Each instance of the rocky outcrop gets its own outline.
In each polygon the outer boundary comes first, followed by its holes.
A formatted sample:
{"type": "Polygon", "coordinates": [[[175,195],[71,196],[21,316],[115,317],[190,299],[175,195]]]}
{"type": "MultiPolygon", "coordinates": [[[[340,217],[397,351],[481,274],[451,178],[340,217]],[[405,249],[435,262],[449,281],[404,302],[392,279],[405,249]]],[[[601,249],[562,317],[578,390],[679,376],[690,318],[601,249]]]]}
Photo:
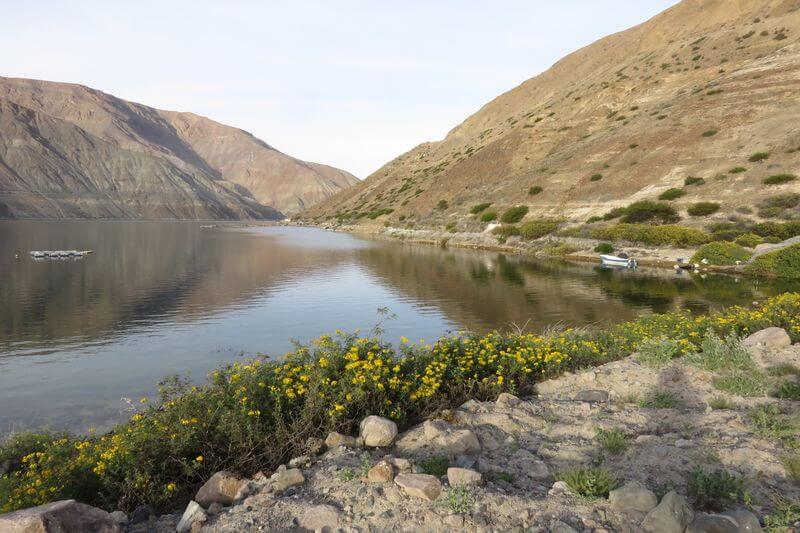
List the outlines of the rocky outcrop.
{"type": "Polygon", "coordinates": [[[357,182],[352,175],[331,167],[301,161],[280,152],[246,132],[193,114],[163,111],[137,104],[79,85],[0,77],[0,218],[58,218],[279,219],[299,211],[357,182]]]}
{"type": "Polygon", "coordinates": [[[121,527],[110,514],[102,510],[71,500],[65,500],[6,514],[0,516],[0,530],[4,533],[117,533],[121,531],[121,527]]]}

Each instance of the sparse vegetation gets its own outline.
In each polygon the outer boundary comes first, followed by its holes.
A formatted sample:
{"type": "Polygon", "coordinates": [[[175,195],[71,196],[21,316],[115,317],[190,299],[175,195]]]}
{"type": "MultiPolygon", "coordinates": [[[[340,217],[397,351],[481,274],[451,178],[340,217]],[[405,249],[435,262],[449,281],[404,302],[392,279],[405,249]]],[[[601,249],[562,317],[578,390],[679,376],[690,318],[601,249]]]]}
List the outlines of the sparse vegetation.
{"type": "Polygon", "coordinates": [[[476,215],[483,212],[491,206],[492,204],[493,203],[482,203],[474,205],[470,210],[470,214],[476,215]]]}
{"type": "Polygon", "coordinates": [[[384,208],[376,210],[375,210],[368,213],[367,217],[370,219],[376,219],[381,216],[388,214],[390,214],[394,212],[394,210],[390,208],[384,208]]]}
{"type": "Polygon", "coordinates": [[[602,467],[577,467],[565,471],[556,473],[555,480],[564,481],[572,492],[589,499],[595,499],[608,497],[609,492],[619,486],[619,482],[612,472],[606,468],[602,467]]]}
{"type": "Polygon", "coordinates": [[[420,467],[424,473],[439,477],[446,475],[449,464],[448,458],[444,456],[435,456],[420,462],[420,467]]]}
{"type": "Polygon", "coordinates": [[[800,382],[792,380],[787,380],[780,384],[777,389],[773,393],[774,397],[781,399],[800,401],[800,382]]]}
{"type": "Polygon", "coordinates": [[[517,223],[523,219],[530,209],[526,206],[517,206],[508,209],[503,213],[500,220],[504,223],[511,224],[517,223]]]}
{"type": "Polygon", "coordinates": [[[599,243],[594,249],[595,252],[603,254],[609,254],[613,252],[614,250],[614,246],[610,243],[599,243]]]}
{"type": "Polygon", "coordinates": [[[533,186],[529,189],[528,193],[530,196],[534,196],[539,194],[543,192],[543,188],[542,187],[537,185],[538,186],[533,186]]]}
{"type": "Polygon", "coordinates": [[[731,168],[728,172],[730,174],[737,174],[746,172],[747,170],[746,168],[739,166],[731,168]]]}
{"type": "Polygon", "coordinates": [[[746,261],[751,257],[751,253],[738,244],[726,241],[716,241],[704,245],[699,248],[691,259],[692,263],[700,263],[705,262],[711,265],[716,265],[720,266],[733,265],[746,261]]]}
{"type": "Polygon", "coordinates": [[[657,390],[652,392],[645,398],[639,402],[639,406],[643,408],[660,409],[674,408],[680,405],[680,400],[673,392],[666,390],[657,390]]]}
{"type": "Polygon", "coordinates": [[[711,408],[715,410],[732,410],[736,408],[736,404],[732,401],[724,397],[720,396],[717,396],[710,399],[708,403],[711,408]]]}
{"type": "MultiPolygon", "coordinates": [[[[706,138],[715,136],[718,132],[718,130],[708,130],[702,133],[702,137],[706,137],[706,138]]],[[[707,94],[711,94],[710,92],[707,94]]]]}
{"type": "Polygon", "coordinates": [[[800,433],[800,420],[796,415],[792,416],[784,414],[781,410],[779,406],[773,403],[769,403],[760,405],[751,409],[748,415],[748,420],[753,432],[765,438],[777,440],[783,439],[794,440],[800,433]]]}
{"type": "Polygon", "coordinates": [[[651,223],[668,224],[676,222],[680,219],[675,209],[667,204],[644,200],[631,204],[625,208],[625,213],[621,222],[631,224],[644,222],[651,223]]]}
{"type": "Polygon", "coordinates": [[[508,483],[512,483],[516,480],[516,476],[514,473],[502,471],[491,471],[486,473],[486,477],[488,481],[495,482],[500,481],[508,483]]]}
{"type": "Polygon", "coordinates": [[[779,185],[791,182],[797,179],[796,175],[785,173],[780,174],[772,175],[762,180],[765,185],[779,185]]]}
{"type": "Polygon", "coordinates": [[[623,241],[646,244],[656,246],[670,245],[683,247],[690,246],[697,246],[710,241],[710,235],[704,231],[684,226],[668,225],[656,226],[640,224],[618,224],[613,226],[594,228],[590,231],[591,238],[615,242],[623,241]]]}
{"type": "Polygon", "coordinates": [[[699,509],[715,512],[721,512],[742,501],[744,496],[744,479],[740,476],[729,473],[723,470],[719,470],[707,472],[696,466],[691,472],[688,484],[688,493],[699,509]]]}
{"type": "Polygon", "coordinates": [[[449,204],[447,200],[443,199],[442,199],[438,201],[437,205],[437,209],[441,210],[445,210],[449,208],[449,204]]]}
{"type": "Polygon", "coordinates": [[[491,222],[497,219],[497,213],[493,211],[489,211],[484,213],[481,217],[481,221],[486,223],[491,222]]]}
{"type": "Polygon", "coordinates": [[[529,240],[535,240],[550,234],[556,230],[562,222],[561,220],[556,220],[540,219],[523,223],[520,229],[520,233],[523,238],[529,240]]]}
{"type": "Polygon", "coordinates": [[[599,173],[598,173],[596,174],[595,174],[590,177],[590,181],[594,182],[599,181],[603,179],[603,175],[599,173]]]}
{"type": "Polygon", "coordinates": [[[636,354],[636,359],[640,362],[648,366],[655,367],[659,367],[664,365],[683,354],[688,347],[680,342],[665,336],[643,340],[639,345],[636,354]]]}
{"type": "Polygon", "coordinates": [[[596,438],[606,452],[612,455],[618,455],[623,453],[630,447],[631,437],[620,428],[616,427],[609,430],[600,429],[597,431],[596,438]]]}
{"type": "Polygon", "coordinates": [[[767,152],[757,152],[753,154],[748,158],[749,163],[750,162],[761,162],[769,158],[771,153],[767,152]]]}
{"type": "Polygon", "coordinates": [[[716,213],[721,207],[719,203],[713,202],[698,202],[690,206],[687,211],[690,216],[694,217],[698,217],[707,216],[716,213]]]}
{"type": "Polygon", "coordinates": [[[512,224],[506,224],[496,227],[492,230],[492,234],[507,239],[508,237],[520,235],[520,229],[516,226],[512,224]]]}
{"type": "Polygon", "coordinates": [[[677,199],[685,195],[686,191],[681,188],[671,188],[659,194],[658,199],[664,201],[668,201],[677,199]]]}
{"type": "Polygon", "coordinates": [[[687,186],[699,186],[705,184],[705,179],[700,177],[688,176],[690,177],[685,178],[684,183],[687,186]]]}
{"type": "Polygon", "coordinates": [[[764,240],[761,236],[751,233],[747,233],[737,237],[734,242],[739,245],[748,248],[754,248],[760,244],[764,242],[764,240]]]}
{"type": "Polygon", "coordinates": [[[462,515],[468,513],[472,508],[475,502],[475,497],[472,490],[468,487],[459,485],[459,486],[450,487],[447,492],[447,505],[451,512],[457,514],[462,515]]]}

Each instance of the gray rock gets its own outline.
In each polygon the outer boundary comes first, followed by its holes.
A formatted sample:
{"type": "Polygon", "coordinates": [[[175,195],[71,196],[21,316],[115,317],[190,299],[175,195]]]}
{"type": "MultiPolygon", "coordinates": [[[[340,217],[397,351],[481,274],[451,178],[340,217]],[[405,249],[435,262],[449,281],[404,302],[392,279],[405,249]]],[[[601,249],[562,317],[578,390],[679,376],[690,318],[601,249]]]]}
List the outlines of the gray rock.
{"type": "Polygon", "coordinates": [[[712,514],[698,513],[695,517],[694,521],[686,528],[686,533],[739,533],[739,525],[737,521],[731,517],[719,514],[712,514]]]}
{"type": "Polygon", "coordinates": [[[128,522],[128,517],[126,513],[122,511],[118,510],[110,513],[111,518],[117,523],[121,525],[126,525],[128,522]]]}
{"type": "Polygon", "coordinates": [[[536,479],[547,479],[550,475],[550,471],[547,464],[529,451],[523,448],[516,451],[508,460],[508,465],[512,470],[521,472],[527,476],[536,479]]]}
{"type": "Polygon", "coordinates": [[[550,530],[551,533],[579,533],[573,528],[564,522],[558,521],[551,525],[550,530]]]}
{"type": "Polygon", "coordinates": [[[336,432],[330,432],[323,443],[329,448],[334,448],[340,446],[351,448],[356,448],[361,446],[361,441],[356,437],[349,436],[336,432]]]}
{"type": "Polygon", "coordinates": [[[392,420],[372,415],[362,420],[360,424],[360,436],[362,441],[365,446],[374,447],[387,447],[392,445],[398,433],[397,425],[392,420]]]}
{"type": "Polygon", "coordinates": [[[757,517],[752,512],[742,509],[743,510],[738,510],[722,513],[723,516],[727,516],[734,519],[737,523],[739,528],[738,531],[741,533],[761,533],[763,530],[757,517]]]}
{"type": "Polygon", "coordinates": [[[208,507],[207,512],[207,513],[211,515],[216,515],[224,511],[225,507],[220,504],[216,502],[214,502],[208,507]]]}
{"type": "Polygon", "coordinates": [[[298,525],[302,528],[313,531],[329,532],[338,528],[341,512],[336,507],[326,504],[322,504],[308,508],[297,520],[298,525]]]}
{"type": "Polygon", "coordinates": [[[582,390],[577,393],[574,398],[575,401],[592,402],[604,402],[608,401],[609,395],[607,391],[599,390],[582,390]]]}
{"type": "Polygon", "coordinates": [[[671,491],[664,496],[659,504],[646,515],[641,525],[642,529],[648,533],[683,533],[687,526],[694,518],[694,514],[692,509],[684,499],[674,491],[671,491]]]}
{"type": "Polygon", "coordinates": [[[0,515],[0,530],[4,533],[106,533],[117,533],[121,532],[120,524],[107,512],[97,508],[71,500],[63,500],[39,506],[0,515]]]}
{"type": "Polygon", "coordinates": [[[129,524],[137,524],[149,521],[151,517],[155,517],[155,511],[148,505],[140,505],[133,510],[129,516],[129,524]]]}
{"type": "Polygon", "coordinates": [[[235,500],[241,488],[247,482],[238,476],[228,471],[218,471],[197,491],[194,500],[203,507],[206,508],[213,503],[219,503],[225,506],[231,505],[235,500]]]}
{"type": "Polygon", "coordinates": [[[442,449],[444,453],[451,456],[479,454],[481,451],[481,445],[477,437],[473,431],[469,429],[461,429],[451,431],[444,435],[440,435],[435,441],[442,449]]]}
{"type": "Polygon", "coordinates": [[[270,480],[274,491],[280,493],[291,487],[303,484],[305,480],[304,476],[301,470],[297,469],[288,469],[282,464],[271,477],[270,480]]]}
{"type": "Polygon", "coordinates": [[[512,407],[518,405],[521,401],[519,398],[509,393],[503,392],[497,397],[496,404],[501,407],[512,407]]]}
{"type": "Polygon", "coordinates": [[[466,468],[468,469],[473,467],[478,460],[473,456],[465,455],[458,455],[455,459],[455,466],[462,468],[466,468]]]}
{"type": "Polygon", "coordinates": [[[190,501],[185,510],[176,528],[177,533],[186,533],[191,530],[193,525],[198,522],[202,523],[206,521],[208,517],[202,507],[196,501],[190,501]]]}
{"type": "Polygon", "coordinates": [[[548,492],[548,496],[566,495],[571,494],[571,492],[566,482],[562,481],[556,481],[548,492]]]}
{"type": "Polygon", "coordinates": [[[456,486],[460,485],[465,486],[477,486],[483,483],[483,479],[481,473],[471,469],[454,467],[450,467],[447,471],[447,476],[450,486],[456,486]]]}
{"type": "Polygon", "coordinates": [[[653,492],[637,481],[628,481],[620,488],[610,491],[609,496],[609,502],[612,508],[623,513],[629,513],[645,515],[655,508],[658,503],[657,498],[653,492]]]}
{"type": "Polygon", "coordinates": [[[791,338],[784,329],[776,327],[770,327],[756,332],[750,335],[742,341],[742,345],[749,348],[758,346],[770,349],[780,349],[791,346],[791,338]]]}
{"type": "Polygon", "coordinates": [[[394,481],[407,495],[432,501],[436,500],[440,495],[442,488],[441,482],[434,476],[426,474],[413,474],[401,473],[395,477],[394,481]]]}
{"type": "Polygon", "coordinates": [[[384,459],[389,462],[393,467],[399,471],[404,472],[408,472],[412,470],[412,463],[408,459],[402,458],[388,457],[388,456],[384,459]]]}

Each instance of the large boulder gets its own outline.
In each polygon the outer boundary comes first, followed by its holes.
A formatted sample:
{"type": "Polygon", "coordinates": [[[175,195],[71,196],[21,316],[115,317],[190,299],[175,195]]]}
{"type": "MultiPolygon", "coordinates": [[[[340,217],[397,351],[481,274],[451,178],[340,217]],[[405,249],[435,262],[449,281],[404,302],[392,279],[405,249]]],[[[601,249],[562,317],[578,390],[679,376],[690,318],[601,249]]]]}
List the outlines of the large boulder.
{"type": "Polygon", "coordinates": [[[698,513],[695,517],[694,521],[686,528],[686,533],[743,533],[739,526],[739,523],[732,517],[720,514],[710,514],[698,513]]]}
{"type": "Polygon", "coordinates": [[[755,347],[763,347],[769,349],[781,349],[792,345],[791,339],[788,334],[784,329],[776,327],[770,327],[756,332],[750,335],[742,341],[743,346],[750,348],[755,347]]]}
{"type": "Polygon", "coordinates": [[[648,533],[683,533],[686,528],[694,519],[694,512],[683,497],[679,496],[675,491],[671,491],[663,496],[660,503],[646,515],[641,525],[642,529],[648,533]]]}
{"type": "Polygon", "coordinates": [[[97,508],[71,500],[64,500],[1,515],[0,516],[0,531],[4,533],[116,533],[121,532],[121,527],[109,513],[97,508]]]}
{"type": "Polygon", "coordinates": [[[738,523],[739,531],[742,533],[761,533],[763,530],[756,515],[749,511],[742,509],[723,513],[721,514],[732,518],[738,523]]]}
{"type": "Polygon", "coordinates": [[[231,505],[235,500],[239,492],[246,481],[231,472],[225,471],[219,471],[212,476],[198,491],[195,496],[194,501],[207,509],[212,503],[216,503],[226,506],[231,505]]]}
{"type": "Polygon", "coordinates": [[[481,450],[481,444],[476,434],[471,429],[455,429],[447,422],[440,420],[428,420],[423,425],[423,434],[426,439],[434,445],[440,448],[443,453],[450,456],[467,455],[467,456],[480,454],[481,450]]]}
{"type": "Polygon", "coordinates": [[[434,476],[426,474],[413,474],[401,473],[395,477],[394,481],[407,495],[432,501],[436,500],[440,495],[442,488],[441,482],[434,476]]]}
{"type": "Polygon", "coordinates": [[[298,520],[298,525],[305,530],[326,532],[335,531],[338,527],[341,513],[336,507],[326,504],[321,504],[308,508],[298,520]]]}
{"type": "Polygon", "coordinates": [[[360,436],[361,440],[365,446],[374,447],[387,447],[392,445],[398,433],[397,425],[391,420],[381,417],[371,415],[362,420],[360,424],[360,436]]]}
{"type": "Polygon", "coordinates": [[[657,498],[653,492],[637,481],[628,481],[621,487],[609,492],[609,502],[612,508],[622,513],[646,515],[657,506],[658,502],[657,498]]]}

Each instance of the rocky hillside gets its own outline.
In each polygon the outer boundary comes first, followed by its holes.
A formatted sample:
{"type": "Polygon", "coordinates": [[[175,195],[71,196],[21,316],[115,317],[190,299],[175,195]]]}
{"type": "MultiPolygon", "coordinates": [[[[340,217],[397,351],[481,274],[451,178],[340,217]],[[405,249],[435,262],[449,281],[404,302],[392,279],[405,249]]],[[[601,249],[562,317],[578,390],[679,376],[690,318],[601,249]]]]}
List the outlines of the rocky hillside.
{"type": "Polygon", "coordinates": [[[493,100],[454,129],[441,141],[422,144],[384,166],[357,186],[337,194],[304,214],[309,220],[395,226],[440,227],[449,224],[455,230],[474,231],[477,223],[468,211],[478,203],[491,203],[498,213],[513,205],[529,205],[528,220],[542,216],[565,217],[577,223],[639,200],[654,200],[670,188],[680,190],[670,198],[685,222],[700,220],[686,215],[688,206],[707,199],[722,204],[713,218],[723,219],[737,211],[746,213],[767,197],[800,191],[800,93],[800,0],[686,0],[639,26],[605,38],[564,58],[545,72],[493,100]]]}
{"type": "Polygon", "coordinates": [[[349,173],[323,165],[300,161],[278,151],[248,133],[193,114],[164,111],[133,103],[83,86],[22,79],[0,78],[0,217],[97,218],[219,218],[226,219],[255,218],[277,219],[305,208],[359,181],[349,173]]]}

